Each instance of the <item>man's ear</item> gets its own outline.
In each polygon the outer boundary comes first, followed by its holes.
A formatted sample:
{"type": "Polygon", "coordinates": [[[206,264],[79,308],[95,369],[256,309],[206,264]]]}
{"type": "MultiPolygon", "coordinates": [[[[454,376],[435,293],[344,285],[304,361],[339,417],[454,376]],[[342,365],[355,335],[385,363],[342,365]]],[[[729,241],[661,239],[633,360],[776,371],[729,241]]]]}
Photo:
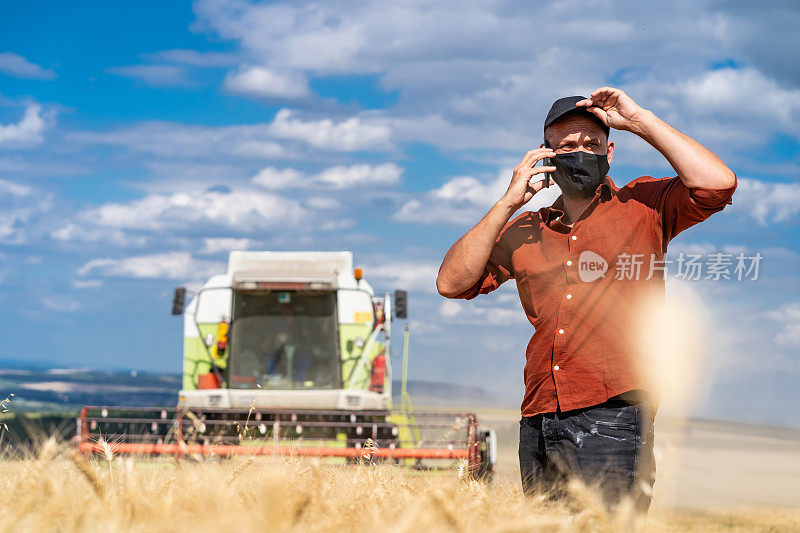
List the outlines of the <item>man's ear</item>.
{"type": "Polygon", "coordinates": [[[614,142],[609,140],[608,144],[607,153],[607,157],[609,164],[610,164],[613,158],[614,148],[614,142]]]}

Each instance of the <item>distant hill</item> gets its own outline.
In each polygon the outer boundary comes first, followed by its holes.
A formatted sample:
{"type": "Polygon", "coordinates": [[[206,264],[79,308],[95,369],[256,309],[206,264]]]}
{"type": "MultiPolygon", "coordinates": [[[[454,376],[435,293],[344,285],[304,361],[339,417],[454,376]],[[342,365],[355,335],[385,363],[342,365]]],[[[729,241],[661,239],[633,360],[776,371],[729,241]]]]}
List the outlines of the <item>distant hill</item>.
{"type": "MultiPolygon", "coordinates": [[[[415,406],[455,406],[460,405],[468,407],[485,406],[502,406],[517,407],[514,403],[509,401],[479,387],[442,382],[415,380],[409,380],[407,387],[409,393],[415,406]]],[[[396,400],[400,398],[401,386],[400,381],[393,381],[392,392],[396,400]]]]}
{"type": "Polygon", "coordinates": [[[55,411],[76,410],[85,405],[125,405],[146,406],[177,405],[180,376],[171,374],[111,371],[102,370],[59,368],[42,369],[4,368],[0,370],[0,400],[10,394],[14,394],[10,407],[10,411],[55,411]]]}
{"type": "MultiPolygon", "coordinates": [[[[29,364],[17,362],[15,365],[0,365],[0,400],[14,393],[10,409],[17,412],[51,412],[74,411],[85,405],[169,406],[177,404],[179,390],[181,386],[181,376],[177,374],[71,368],[46,368],[41,363],[29,364]]],[[[450,383],[409,380],[408,391],[415,406],[496,406],[509,404],[496,396],[478,387],[450,383]]],[[[392,383],[395,400],[399,400],[401,385],[398,380],[392,383]]]]}

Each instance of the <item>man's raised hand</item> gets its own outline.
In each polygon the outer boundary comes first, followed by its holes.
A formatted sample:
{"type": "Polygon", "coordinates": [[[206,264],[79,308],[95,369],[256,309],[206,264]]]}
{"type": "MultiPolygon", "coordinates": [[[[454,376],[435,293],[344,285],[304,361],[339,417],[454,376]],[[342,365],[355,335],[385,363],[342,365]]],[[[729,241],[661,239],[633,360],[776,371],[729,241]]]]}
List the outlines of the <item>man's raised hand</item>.
{"type": "Polygon", "coordinates": [[[644,111],[633,99],[620,89],[609,87],[603,87],[591,93],[590,97],[576,103],[576,107],[584,107],[596,116],[605,124],[611,128],[629,131],[636,133],[644,111]]]}
{"type": "Polygon", "coordinates": [[[555,157],[555,152],[549,148],[539,148],[528,152],[514,170],[510,184],[502,200],[512,207],[516,210],[526,203],[539,191],[545,186],[545,180],[540,180],[530,184],[530,182],[533,176],[546,172],[555,172],[557,167],[551,166],[544,166],[534,167],[536,163],[544,158],[555,157]]]}

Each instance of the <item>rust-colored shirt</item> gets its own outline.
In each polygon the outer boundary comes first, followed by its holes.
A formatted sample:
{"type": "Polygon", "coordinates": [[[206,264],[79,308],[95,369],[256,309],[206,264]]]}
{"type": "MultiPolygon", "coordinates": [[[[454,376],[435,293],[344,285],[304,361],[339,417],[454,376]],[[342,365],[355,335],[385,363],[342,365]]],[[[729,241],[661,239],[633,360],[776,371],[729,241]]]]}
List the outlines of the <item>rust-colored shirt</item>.
{"type": "Polygon", "coordinates": [[[527,347],[524,375],[525,393],[521,408],[523,416],[589,407],[622,393],[637,389],[652,390],[636,367],[636,340],[631,336],[644,302],[654,291],[664,297],[664,258],[668,242],[682,231],[704,220],[730,203],[735,186],[725,190],[689,189],[677,177],[657,179],[643,175],[619,189],[607,176],[589,205],[571,227],[561,223],[563,200],[560,196],[552,205],[535,212],[525,212],[507,223],[498,238],[482,275],[474,286],[455,297],[468,299],[493,291],[508,279],[515,279],[522,306],[535,331],[527,347]]]}

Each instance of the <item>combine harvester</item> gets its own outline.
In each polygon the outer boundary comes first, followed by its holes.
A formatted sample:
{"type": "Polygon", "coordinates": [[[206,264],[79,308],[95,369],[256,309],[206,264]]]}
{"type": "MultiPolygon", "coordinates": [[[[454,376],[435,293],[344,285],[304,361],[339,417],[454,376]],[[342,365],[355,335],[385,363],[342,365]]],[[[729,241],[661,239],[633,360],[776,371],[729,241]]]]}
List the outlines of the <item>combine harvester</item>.
{"type": "Polygon", "coordinates": [[[481,429],[474,413],[414,412],[406,388],[409,337],[407,324],[404,333],[400,406],[393,410],[391,354],[392,320],[407,318],[406,291],[395,291],[394,303],[388,294],[376,295],[359,268],[353,269],[351,252],[234,252],[230,254],[227,273],[211,277],[184,308],[186,288],[175,290],[172,313],[184,316],[183,385],[176,408],[84,407],[78,420],[77,446],[85,453],[103,452],[104,444],[117,453],[188,456],[273,455],[337,458],[338,462],[389,461],[420,468],[457,465],[473,477],[491,477],[496,458],[496,439],[492,429],[481,429]]]}

